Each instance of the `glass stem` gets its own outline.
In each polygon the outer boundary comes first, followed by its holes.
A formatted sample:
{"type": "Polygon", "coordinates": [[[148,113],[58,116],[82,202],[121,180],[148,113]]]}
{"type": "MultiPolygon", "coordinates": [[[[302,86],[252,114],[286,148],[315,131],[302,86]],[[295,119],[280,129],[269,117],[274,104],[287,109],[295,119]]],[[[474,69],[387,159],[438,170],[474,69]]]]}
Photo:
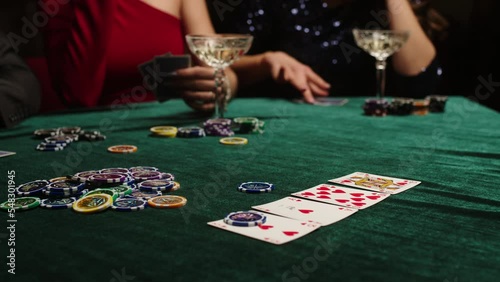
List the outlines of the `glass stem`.
{"type": "Polygon", "coordinates": [[[376,61],[377,81],[377,99],[381,100],[384,99],[385,92],[386,72],[386,64],[387,64],[385,59],[377,59],[376,61]]]}
{"type": "Polygon", "coordinates": [[[218,118],[223,118],[226,106],[227,101],[227,97],[228,91],[226,85],[226,76],[224,70],[225,69],[219,68],[215,70],[215,105],[215,117],[218,118]]]}

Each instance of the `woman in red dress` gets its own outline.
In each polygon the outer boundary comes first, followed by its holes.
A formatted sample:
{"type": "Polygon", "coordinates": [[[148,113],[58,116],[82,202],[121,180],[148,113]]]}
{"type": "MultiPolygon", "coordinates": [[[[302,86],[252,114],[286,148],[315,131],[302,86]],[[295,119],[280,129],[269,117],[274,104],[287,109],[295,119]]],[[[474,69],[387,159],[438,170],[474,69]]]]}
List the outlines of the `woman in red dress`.
{"type": "MultiPolygon", "coordinates": [[[[49,68],[56,90],[69,107],[89,107],[151,101],[155,100],[154,95],[150,92],[138,70],[138,66],[154,57],[169,52],[176,55],[185,54],[184,34],[210,34],[214,32],[204,0],[103,0],[73,0],[59,6],[59,11],[52,16],[44,31],[45,45],[49,68]]],[[[213,111],[215,94],[211,91],[215,88],[214,70],[208,67],[198,66],[177,71],[171,86],[178,92],[188,105],[198,110],[213,111]]],[[[230,68],[226,70],[234,94],[237,87],[237,78],[230,68]]]]}

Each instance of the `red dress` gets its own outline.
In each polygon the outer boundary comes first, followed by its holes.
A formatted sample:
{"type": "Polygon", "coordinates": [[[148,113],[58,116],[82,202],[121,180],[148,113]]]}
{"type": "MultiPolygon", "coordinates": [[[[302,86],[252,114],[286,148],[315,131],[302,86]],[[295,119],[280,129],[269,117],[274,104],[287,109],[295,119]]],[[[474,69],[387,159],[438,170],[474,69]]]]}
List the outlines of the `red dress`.
{"type": "Polygon", "coordinates": [[[44,37],[49,69],[53,81],[54,87],[66,102],[68,106],[77,107],[88,107],[136,102],[153,101],[154,97],[149,91],[144,95],[145,86],[138,69],[139,65],[150,60],[155,56],[170,52],[175,55],[184,53],[183,33],[180,20],[139,0],[74,0],[60,7],[59,13],[55,13],[44,30],[44,37]]]}

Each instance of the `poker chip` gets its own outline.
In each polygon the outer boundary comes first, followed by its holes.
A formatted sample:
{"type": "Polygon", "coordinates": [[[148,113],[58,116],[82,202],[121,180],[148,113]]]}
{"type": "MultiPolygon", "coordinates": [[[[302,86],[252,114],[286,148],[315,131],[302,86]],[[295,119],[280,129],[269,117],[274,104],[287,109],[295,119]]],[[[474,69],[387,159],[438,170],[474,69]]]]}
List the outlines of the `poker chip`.
{"type": "Polygon", "coordinates": [[[127,186],[129,185],[122,184],[122,185],[106,188],[99,188],[102,190],[111,190],[118,194],[118,197],[122,197],[128,195],[130,195],[133,191],[135,187],[127,186]]]}
{"type": "Polygon", "coordinates": [[[222,144],[227,145],[244,145],[248,143],[248,139],[240,137],[224,137],[226,138],[222,138],[218,141],[222,144]]]}
{"type": "Polygon", "coordinates": [[[174,191],[179,190],[181,186],[179,182],[175,182],[174,180],[174,185],[170,190],[170,192],[174,191]]]}
{"type": "Polygon", "coordinates": [[[77,181],[65,180],[61,180],[63,181],[59,181],[51,183],[47,186],[47,191],[57,193],[76,193],[80,191],[85,187],[85,183],[82,183],[77,181]]]}
{"type": "Polygon", "coordinates": [[[147,203],[147,201],[146,200],[130,196],[126,196],[124,197],[118,198],[113,204],[111,207],[113,210],[120,211],[138,211],[142,210],[146,207],[147,203]]]}
{"type": "Polygon", "coordinates": [[[225,224],[242,227],[251,227],[260,225],[266,222],[266,217],[264,214],[252,211],[240,211],[236,212],[233,212],[229,214],[223,220],[225,224]]]}
{"type": "Polygon", "coordinates": [[[128,176],[126,174],[114,173],[101,173],[99,174],[94,174],[88,177],[87,181],[97,183],[124,183],[128,176]]]}
{"type": "Polygon", "coordinates": [[[366,99],[363,108],[365,115],[370,116],[374,116],[381,117],[386,116],[388,111],[389,103],[387,100],[383,99],[366,99]]]}
{"type": "Polygon", "coordinates": [[[131,173],[131,175],[135,180],[140,182],[141,181],[152,180],[161,179],[162,175],[162,173],[158,171],[139,171],[131,173]]]}
{"type": "Polygon", "coordinates": [[[21,196],[25,196],[36,195],[41,194],[42,191],[46,189],[49,184],[49,182],[45,180],[36,180],[21,185],[16,188],[16,195],[21,196]]]}
{"type": "Polygon", "coordinates": [[[63,135],[60,135],[56,136],[48,137],[44,139],[45,143],[53,144],[64,143],[70,143],[73,141],[70,137],[63,135]]]}
{"type": "Polygon", "coordinates": [[[82,189],[84,190],[74,192],[70,191],[63,191],[63,192],[51,190],[46,190],[42,191],[42,194],[48,197],[53,198],[62,198],[73,197],[77,198],[87,193],[88,193],[89,190],[87,189],[82,189]]]}
{"type": "Polygon", "coordinates": [[[73,204],[73,210],[77,212],[86,213],[93,213],[100,212],[105,210],[111,206],[113,202],[112,196],[105,194],[101,193],[86,197],[82,197],[73,204]]]}
{"type": "Polygon", "coordinates": [[[169,126],[158,126],[150,128],[151,133],[157,136],[167,137],[172,138],[176,137],[178,131],[177,127],[169,126]]]}
{"type": "Polygon", "coordinates": [[[258,119],[259,118],[253,117],[238,117],[233,119],[233,126],[238,133],[241,134],[245,134],[254,133],[261,134],[264,132],[264,128],[265,122],[258,119]]]}
{"type": "Polygon", "coordinates": [[[75,175],[71,176],[71,179],[77,181],[82,182],[86,182],[89,177],[95,174],[99,174],[100,172],[96,170],[89,170],[91,171],[87,171],[76,173],[75,175]]]}
{"type": "Polygon", "coordinates": [[[113,200],[113,202],[119,197],[119,193],[112,189],[96,189],[94,190],[89,192],[83,195],[83,197],[85,197],[97,194],[106,194],[111,196],[113,200]]]}
{"type": "Polygon", "coordinates": [[[128,174],[130,171],[126,168],[108,168],[98,171],[101,173],[115,173],[128,174]]]}
{"type": "Polygon", "coordinates": [[[145,171],[158,171],[159,169],[155,167],[147,166],[135,166],[137,167],[133,167],[129,168],[129,170],[132,174],[134,172],[145,171]]]}
{"type": "Polygon", "coordinates": [[[412,114],[413,110],[413,104],[414,100],[410,98],[401,98],[397,97],[399,98],[393,98],[388,108],[388,114],[393,115],[400,115],[400,116],[412,114]]]}
{"type": "Polygon", "coordinates": [[[174,182],[169,180],[147,180],[138,184],[138,188],[141,190],[146,191],[163,191],[161,192],[167,191],[167,192],[171,190],[174,185],[174,182]]]}
{"type": "Polygon", "coordinates": [[[41,151],[49,151],[53,152],[56,151],[61,151],[65,149],[63,146],[49,147],[44,146],[40,145],[39,144],[36,148],[36,150],[41,151]]]}
{"type": "Polygon", "coordinates": [[[42,142],[37,146],[44,147],[52,148],[55,147],[62,147],[63,149],[69,144],[67,143],[50,143],[42,142]]]}
{"type": "Polygon", "coordinates": [[[134,197],[148,200],[148,199],[159,196],[162,196],[162,192],[160,191],[145,191],[138,189],[134,189],[130,195],[130,196],[134,197]]]}
{"type": "Polygon", "coordinates": [[[159,179],[163,180],[172,181],[176,178],[175,177],[173,174],[169,173],[162,173],[161,172],[160,177],[159,179]]]}
{"type": "Polygon", "coordinates": [[[148,205],[155,208],[178,208],[186,205],[187,201],[187,199],[181,196],[165,195],[167,196],[159,196],[151,198],[148,201],[148,205]]]}
{"type": "Polygon", "coordinates": [[[138,149],[139,148],[133,145],[114,145],[116,146],[112,146],[108,147],[108,151],[112,153],[117,153],[122,154],[133,153],[137,152],[138,149]]]}
{"type": "Polygon", "coordinates": [[[38,129],[34,131],[34,135],[39,138],[45,138],[53,136],[59,135],[59,133],[58,129],[38,129]]]}
{"type": "Polygon", "coordinates": [[[77,134],[82,130],[81,127],[75,126],[71,126],[73,127],[62,127],[58,128],[58,131],[63,134],[66,135],[73,134],[77,134]]]}
{"type": "Polygon", "coordinates": [[[56,199],[52,198],[50,199],[46,199],[42,200],[40,206],[44,208],[53,209],[68,209],[72,207],[74,202],[76,201],[76,198],[66,198],[56,199]]]}
{"type": "Polygon", "coordinates": [[[425,100],[414,100],[413,105],[413,114],[416,115],[427,115],[429,111],[429,100],[423,99],[425,100]]]}
{"type": "Polygon", "coordinates": [[[5,210],[13,209],[16,210],[27,210],[35,208],[40,205],[40,198],[36,197],[19,197],[21,198],[16,198],[12,200],[4,202],[5,203],[0,204],[0,209],[5,210]]]}
{"type": "Polygon", "coordinates": [[[49,182],[52,183],[54,182],[67,180],[69,179],[65,176],[61,177],[58,177],[50,179],[49,182]]]}
{"type": "Polygon", "coordinates": [[[210,119],[205,122],[204,123],[204,130],[207,136],[234,136],[234,133],[231,128],[232,120],[230,119],[219,118],[217,119],[210,119]]]}
{"type": "Polygon", "coordinates": [[[273,184],[266,182],[246,182],[241,184],[240,184],[238,188],[237,187],[238,191],[248,193],[267,193],[273,191],[275,187],[274,186],[273,184]]]}
{"type": "Polygon", "coordinates": [[[177,137],[186,138],[196,138],[205,137],[206,135],[204,129],[199,127],[180,127],[179,129],[178,127],[177,137]]]}
{"type": "Polygon", "coordinates": [[[445,108],[448,98],[447,96],[431,95],[432,96],[427,96],[426,99],[427,100],[429,101],[429,111],[433,113],[441,113],[445,112],[445,108]]]}
{"type": "Polygon", "coordinates": [[[87,141],[102,141],[106,140],[106,136],[102,134],[98,131],[94,131],[90,132],[85,131],[83,134],[80,134],[80,138],[81,138],[87,141]]]}

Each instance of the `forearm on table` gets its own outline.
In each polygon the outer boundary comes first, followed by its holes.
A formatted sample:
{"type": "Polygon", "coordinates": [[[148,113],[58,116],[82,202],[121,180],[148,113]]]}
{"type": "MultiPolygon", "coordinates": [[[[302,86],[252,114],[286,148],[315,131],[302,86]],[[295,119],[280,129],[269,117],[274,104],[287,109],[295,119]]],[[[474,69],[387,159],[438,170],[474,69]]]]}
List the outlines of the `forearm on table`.
{"type": "Polygon", "coordinates": [[[112,0],[91,0],[87,1],[74,1],[61,8],[61,12],[50,20],[44,31],[49,69],[54,81],[54,86],[70,106],[94,106],[98,103],[102,90],[106,69],[106,62],[105,58],[107,50],[106,46],[110,37],[114,10],[116,1],[112,0]]]}
{"type": "Polygon", "coordinates": [[[266,66],[264,62],[265,56],[267,56],[272,52],[268,52],[257,55],[249,55],[241,57],[239,60],[232,65],[232,68],[238,77],[238,82],[240,87],[248,86],[265,80],[271,76],[270,72],[266,66]]]}
{"type": "Polygon", "coordinates": [[[402,75],[411,76],[417,75],[431,63],[436,54],[435,47],[422,28],[415,15],[408,0],[386,0],[387,8],[389,12],[390,18],[391,29],[396,30],[408,30],[410,33],[410,37],[406,43],[393,57],[393,65],[396,71],[402,75]]]}

